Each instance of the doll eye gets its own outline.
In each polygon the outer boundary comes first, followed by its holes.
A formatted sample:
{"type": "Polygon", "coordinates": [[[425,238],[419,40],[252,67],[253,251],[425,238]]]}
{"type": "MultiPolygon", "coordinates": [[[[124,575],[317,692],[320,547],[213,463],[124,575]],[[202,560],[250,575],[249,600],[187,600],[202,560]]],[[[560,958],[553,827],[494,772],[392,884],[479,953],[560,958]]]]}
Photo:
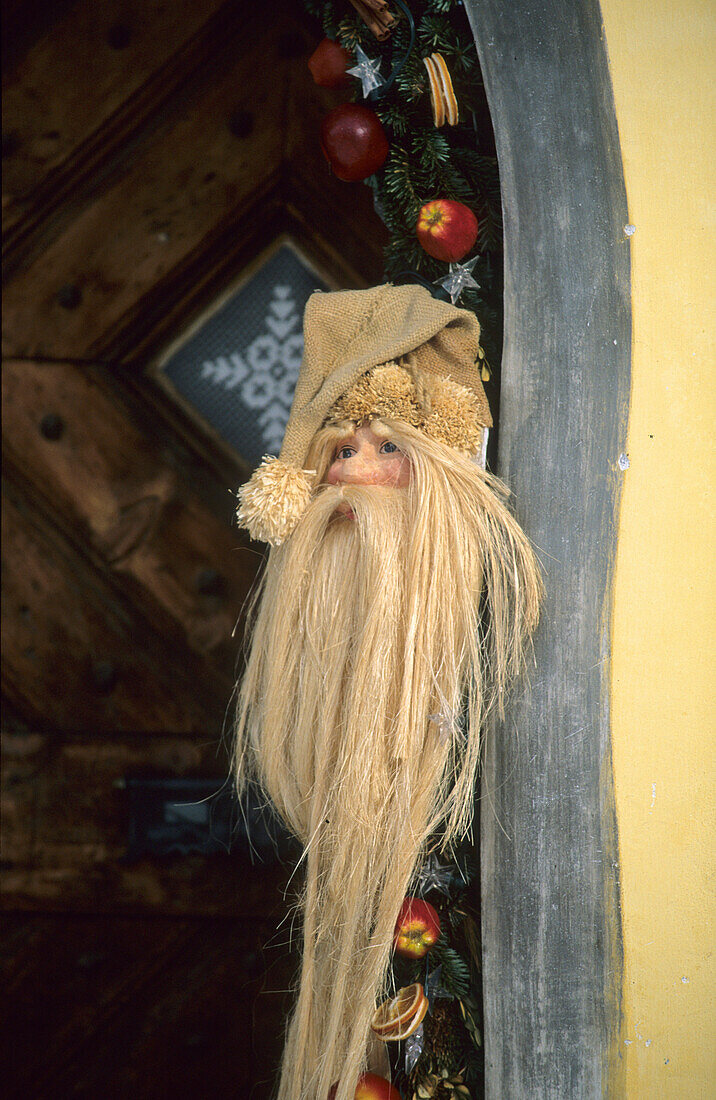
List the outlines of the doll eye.
{"type": "Polygon", "coordinates": [[[385,441],[380,448],[380,453],[384,453],[386,454],[398,452],[399,448],[391,441],[385,441]]]}
{"type": "Polygon", "coordinates": [[[336,456],[336,460],[345,460],[350,458],[355,453],[355,449],[349,446],[343,446],[337,451],[336,456]]]}

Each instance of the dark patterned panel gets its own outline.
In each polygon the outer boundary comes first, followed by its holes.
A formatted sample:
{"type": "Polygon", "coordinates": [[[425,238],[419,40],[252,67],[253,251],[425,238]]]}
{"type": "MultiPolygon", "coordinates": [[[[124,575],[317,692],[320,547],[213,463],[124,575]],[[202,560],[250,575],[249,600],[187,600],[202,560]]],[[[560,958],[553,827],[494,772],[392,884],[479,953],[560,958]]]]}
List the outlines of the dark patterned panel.
{"type": "Polygon", "coordinates": [[[307,298],[315,290],[325,290],[327,286],[293,247],[283,243],[244,283],[206,317],[163,363],[163,372],[181,396],[252,466],[267,452],[278,454],[287,422],[303,350],[302,319],[307,298]]]}

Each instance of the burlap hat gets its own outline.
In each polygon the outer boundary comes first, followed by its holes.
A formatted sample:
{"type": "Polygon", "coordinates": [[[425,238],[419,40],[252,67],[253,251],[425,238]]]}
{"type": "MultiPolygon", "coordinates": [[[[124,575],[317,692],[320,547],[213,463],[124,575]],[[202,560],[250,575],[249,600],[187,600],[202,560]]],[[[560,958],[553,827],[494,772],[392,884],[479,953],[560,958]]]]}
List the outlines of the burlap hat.
{"type": "Polygon", "coordinates": [[[373,415],[408,421],[432,436],[463,451],[477,452],[483,429],[493,424],[480,377],[480,326],[475,314],[434,298],[423,286],[385,284],[368,289],[313,294],[307,303],[304,320],[304,353],[288,423],[279,457],[266,456],[249,481],[239,491],[238,522],[256,539],[278,545],[289,536],[310,500],[316,472],[304,469],[313,436],[327,422],[338,419],[359,421],[373,415]]]}

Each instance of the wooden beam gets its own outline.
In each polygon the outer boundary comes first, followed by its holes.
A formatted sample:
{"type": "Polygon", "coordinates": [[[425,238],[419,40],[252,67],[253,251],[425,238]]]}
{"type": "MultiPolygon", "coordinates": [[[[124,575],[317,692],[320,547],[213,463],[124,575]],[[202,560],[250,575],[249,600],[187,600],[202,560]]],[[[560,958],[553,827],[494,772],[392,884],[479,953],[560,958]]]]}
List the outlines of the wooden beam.
{"type": "Polygon", "coordinates": [[[237,645],[231,636],[256,575],[257,558],[230,524],[232,508],[227,491],[223,523],[182,479],[164,448],[134,421],[128,409],[116,395],[110,396],[88,370],[63,363],[42,364],[9,360],[2,368],[3,416],[3,448],[5,458],[29,486],[35,505],[44,502],[45,512],[84,555],[89,552],[99,572],[114,579],[118,588],[151,618],[167,642],[211,660],[218,680],[229,684],[237,645]]]}
{"type": "Polygon", "coordinates": [[[3,690],[27,721],[35,721],[40,729],[92,730],[107,733],[125,730],[148,732],[197,732],[215,739],[219,738],[232,681],[221,677],[206,663],[188,655],[165,638],[151,619],[125,597],[39,513],[31,496],[25,495],[17,482],[3,481],[4,638],[2,676],[3,690]]]}
{"type": "Polygon", "coordinates": [[[235,54],[228,43],[197,75],[182,95],[174,97],[155,127],[143,132],[122,161],[104,174],[93,193],[67,224],[47,223],[47,237],[40,252],[15,269],[5,288],[4,355],[92,360],[103,355],[109,337],[123,318],[136,314],[144,297],[180,268],[207,237],[220,233],[236,210],[247,210],[280,170],[285,99],[281,54],[285,21],[265,22],[250,54],[235,54]]]}
{"type": "Polygon", "coordinates": [[[74,203],[112,153],[146,122],[228,35],[238,31],[238,4],[218,0],[175,0],[169,20],[163,0],[146,0],[139,15],[129,12],[123,0],[79,0],[35,43],[5,79],[3,91],[4,133],[11,143],[3,165],[3,212],[4,254],[15,251],[42,219],[71,199],[74,203]]]}
{"type": "Polygon", "coordinates": [[[286,213],[292,224],[292,232],[303,245],[315,254],[321,265],[331,272],[339,287],[357,287],[374,285],[384,281],[383,252],[389,238],[387,229],[374,210],[372,191],[363,184],[343,184],[339,181],[327,182],[324,174],[311,177],[305,173],[303,164],[299,163],[294,167],[288,164],[282,190],[286,205],[286,213]]]}
{"type": "Polygon", "coordinates": [[[617,128],[598,2],[585,0],[566,5],[555,0],[466,0],[481,62],[495,132],[504,207],[505,326],[498,470],[515,493],[518,517],[535,544],[545,572],[546,596],[530,682],[519,691],[504,725],[488,735],[481,816],[486,1084],[487,1100],[620,1096],[620,1005],[622,969],[617,832],[612,783],[609,702],[611,595],[630,381],[630,277],[627,206],[617,128]]]}
{"type": "Polygon", "coordinates": [[[3,861],[2,904],[4,908],[55,911],[230,915],[265,917],[267,904],[278,907],[289,870],[277,864],[252,863],[248,847],[237,844],[234,854],[192,855],[124,862],[128,833],[127,793],[116,786],[128,774],[189,775],[217,775],[228,770],[225,754],[220,748],[218,730],[201,737],[125,734],[117,730],[101,738],[100,715],[97,726],[86,735],[4,732],[2,762],[3,861]]]}
{"type": "MultiPolygon", "coordinates": [[[[91,133],[99,165],[89,173],[87,188],[70,168],[72,199],[63,205],[54,182],[45,197],[39,184],[30,211],[20,221],[6,260],[4,346],[6,355],[147,362],[280,231],[287,217],[303,223],[323,248],[328,263],[351,285],[364,285],[382,279],[382,250],[388,235],[373,209],[371,192],[362,184],[345,184],[333,177],[320,150],[319,133],[322,116],[340,96],[315,86],[305,63],[314,39],[290,8],[282,5],[270,27],[258,25],[249,49],[245,36],[235,49],[228,38],[202,66],[195,50],[196,72],[182,90],[163,84],[154,91],[150,76],[124,141],[108,118],[91,133]]],[[[121,109],[129,122],[135,96],[121,109]]],[[[215,18],[226,22],[226,4],[215,18]]],[[[82,161],[81,142],[72,163],[82,161]]],[[[43,61],[51,71],[54,52],[43,61]]],[[[206,26],[198,37],[209,40],[206,26]]]]}
{"type": "Polygon", "coordinates": [[[280,1057],[289,986],[294,975],[294,962],[286,948],[277,944],[268,921],[256,916],[193,919],[152,917],[22,914],[4,914],[4,993],[12,1005],[12,1024],[3,1029],[0,1041],[5,1096],[43,1098],[64,1096],[219,1097],[268,1097],[280,1057]]]}

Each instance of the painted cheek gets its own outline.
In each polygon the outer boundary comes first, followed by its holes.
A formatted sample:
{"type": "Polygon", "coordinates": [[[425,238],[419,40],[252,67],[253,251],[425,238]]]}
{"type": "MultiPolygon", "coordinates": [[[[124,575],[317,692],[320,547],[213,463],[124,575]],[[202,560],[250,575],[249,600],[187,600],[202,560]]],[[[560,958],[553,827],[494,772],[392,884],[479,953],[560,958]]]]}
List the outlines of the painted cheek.
{"type": "Polygon", "coordinates": [[[408,486],[411,480],[411,464],[409,459],[402,455],[394,459],[395,467],[394,479],[392,483],[396,488],[404,488],[408,486]]]}
{"type": "Polygon", "coordinates": [[[376,465],[377,472],[376,483],[398,488],[406,487],[410,484],[411,472],[410,461],[403,455],[396,455],[389,458],[384,458],[376,465]]]}
{"type": "Polygon", "coordinates": [[[395,486],[399,483],[402,461],[391,458],[376,463],[375,470],[375,483],[384,485],[395,486]]]}
{"type": "Polygon", "coordinates": [[[354,467],[344,480],[353,484],[376,485],[395,487],[404,487],[409,484],[410,476],[410,465],[403,455],[388,458],[381,456],[356,463],[354,467]]]}

